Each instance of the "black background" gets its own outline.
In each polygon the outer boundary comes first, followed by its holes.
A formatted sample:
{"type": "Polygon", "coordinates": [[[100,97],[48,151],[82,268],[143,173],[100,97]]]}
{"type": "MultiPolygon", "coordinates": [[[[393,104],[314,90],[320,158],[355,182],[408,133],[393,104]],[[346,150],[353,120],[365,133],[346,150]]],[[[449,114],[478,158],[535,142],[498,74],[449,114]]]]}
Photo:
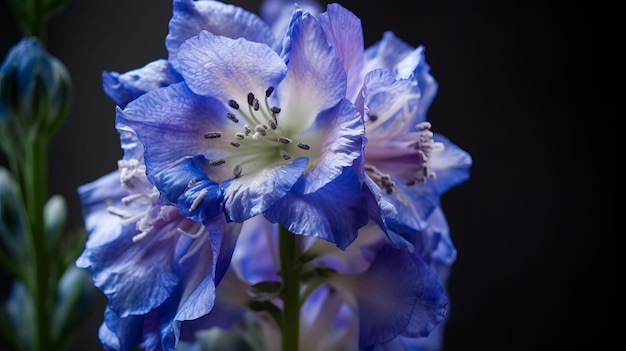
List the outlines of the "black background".
{"type": "MultiPolygon", "coordinates": [[[[363,20],[366,47],[379,40],[386,29],[413,45],[424,44],[431,71],[439,83],[439,92],[428,114],[434,131],[443,133],[474,157],[470,180],[448,192],[442,200],[458,252],[449,285],[452,311],[446,331],[446,351],[557,350],[572,346],[581,347],[601,343],[611,326],[607,316],[616,303],[609,298],[616,277],[610,277],[616,248],[614,244],[615,212],[607,190],[615,189],[609,161],[612,151],[605,131],[610,128],[605,100],[596,98],[597,85],[589,82],[606,68],[590,65],[599,36],[587,10],[572,2],[501,2],[399,1],[367,2],[354,0],[340,2],[363,20]]],[[[166,58],[164,43],[171,11],[171,0],[70,0],[64,12],[52,18],[48,27],[48,50],[66,64],[74,81],[73,112],[50,146],[50,192],[63,194],[69,203],[71,228],[82,226],[76,187],[115,169],[121,153],[114,125],[114,105],[100,88],[102,70],[125,72],[158,58],[166,58]]],[[[88,320],[78,331],[73,350],[101,350],[96,336],[105,301],[99,295],[88,320]]],[[[20,33],[4,2],[0,3],[0,54],[4,55],[19,39],[20,33]]],[[[236,1],[232,2],[256,13],[259,1],[236,1]]]]}

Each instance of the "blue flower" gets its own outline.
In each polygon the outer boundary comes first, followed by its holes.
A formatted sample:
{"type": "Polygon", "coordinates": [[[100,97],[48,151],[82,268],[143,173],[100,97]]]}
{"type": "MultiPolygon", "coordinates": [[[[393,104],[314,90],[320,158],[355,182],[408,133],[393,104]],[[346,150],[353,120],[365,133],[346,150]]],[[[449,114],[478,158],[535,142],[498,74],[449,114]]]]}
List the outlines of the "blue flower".
{"type": "Polygon", "coordinates": [[[148,178],[162,193],[162,199],[178,205],[181,212],[196,220],[207,220],[223,212],[227,221],[242,222],[262,213],[270,222],[280,223],[293,233],[323,238],[345,249],[356,237],[358,229],[367,223],[372,200],[362,192],[364,172],[361,160],[364,142],[363,120],[354,105],[345,98],[347,83],[345,71],[338,55],[325,39],[323,24],[310,14],[296,7],[288,30],[283,39],[276,41],[265,23],[244,10],[209,1],[175,1],[168,39],[169,60],[184,81],[150,91],[118,109],[117,123],[132,128],[145,146],[145,160],[148,178]],[[202,23],[208,23],[209,28],[227,20],[229,30],[245,36],[235,39],[205,30],[202,23]],[[277,42],[284,43],[281,52],[277,52],[277,42]],[[202,16],[212,16],[201,22],[202,16]]]}
{"type": "Polygon", "coordinates": [[[387,31],[381,41],[366,51],[365,69],[375,68],[366,74],[361,95],[365,112],[368,143],[366,150],[366,169],[371,178],[384,189],[385,199],[394,205],[398,212],[394,220],[418,230],[422,230],[426,228],[430,214],[439,204],[441,195],[451,188],[467,180],[472,162],[470,155],[442,135],[431,132],[431,124],[425,116],[437,92],[437,84],[429,71],[430,66],[426,63],[423,46],[412,48],[387,31]]]}
{"type": "Polygon", "coordinates": [[[159,192],[146,178],[142,155],[142,147],[132,132],[120,130],[122,147],[125,151],[124,158],[119,161],[119,169],[93,182],[80,187],[79,191],[85,222],[89,237],[84,250],[75,263],[79,268],[90,268],[94,284],[106,295],[108,302],[104,322],[101,327],[100,336],[103,345],[109,349],[122,350],[133,350],[140,344],[148,350],[172,349],[177,342],[181,323],[207,314],[212,308],[215,296],[215,286],[223,275],[233,250],[240,225],[235,223],[227,223],[220,216],[203,222],[195,222],[181,215],[175,206],[158,204],[159,192]]]}

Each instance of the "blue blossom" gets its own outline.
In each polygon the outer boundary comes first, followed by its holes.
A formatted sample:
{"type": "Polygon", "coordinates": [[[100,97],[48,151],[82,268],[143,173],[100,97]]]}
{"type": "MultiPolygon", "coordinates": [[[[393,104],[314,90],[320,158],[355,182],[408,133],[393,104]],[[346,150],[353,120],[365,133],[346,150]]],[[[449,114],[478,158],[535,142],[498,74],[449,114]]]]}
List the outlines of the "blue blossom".
{"type": "Polygon", "coordinates": [[[323,238],[345,249],[356,237],[358,229],[367,223],[372,200],[362,193],[364,172],[361,161],[364,144],[363,120],[354,105],[345,98],[347,84],[345,71],[335,51],[326,41],[322,24],[314,16],[296,7],[288,30],[281,41],[274,40],[268,25],[244,10],[212,1],[175,1],[168,39],[169,60],[182,77],[184,81],[150,91],[118,109],[117,123],[134,129],[144,146],[148,179],[162,192],[162,199],[178,205],[181,212],[196,220],[205,220],[223,213],[228,221],[242,222],[262,213],[269,221],[282,224],[293,233],[323,238]],[[244,36],[237,39],[207,31],[203,26],[216,27],[234,37],[233,32],[244,36]],[[279,55],[277,48],[278,42],[284,44],[279,55]],[[228,27],[220,26],[227,19],[228,27]]]}
{"type": "Polygon", "coordinates": [[[147,350],[172,349],[177,342],[181,323],[202,316],[210,311],[215,297],[215,286],[224,273],[226,265],[220,264],[219,260],[229,261],[240,225],[233,223],[228,224],[220,216],[204,222],[195,222],[181,215],[175,206],[158,204],[158,191],[146,178],[142,155],[142,147],[132,132],[121,131],[120,135],[125,153],[118,170],[79,188],[79,193],[89,237],[84,250],[76,262],[78,268],[90,268],[94,284],[106,295],[108,300],[105,320],[100,329],[100,337],[105,348],[119,350],[133,350],[140,344],[147,350]]]}

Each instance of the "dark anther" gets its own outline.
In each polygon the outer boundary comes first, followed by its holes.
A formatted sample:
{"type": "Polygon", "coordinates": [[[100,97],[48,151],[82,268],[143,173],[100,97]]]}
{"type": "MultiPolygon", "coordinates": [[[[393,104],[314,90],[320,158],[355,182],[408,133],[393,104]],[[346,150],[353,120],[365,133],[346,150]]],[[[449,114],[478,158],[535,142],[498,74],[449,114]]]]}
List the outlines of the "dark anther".
{"type": "Polygon", "coordinates": [[[233,175],[236,177],[239,177],[241,175],[242,171],[242,166],[238,164],[234,167],[233,171],[233,175]]]}
{"type": "Polygon", "coordinates": [[[239,121],[233,113],[228,112],[226,116],[227,116],[228,119],[236,123],[239,121]]]}
{"type": "Polygon", "coordinates": [[[300,148],[304,150],[309,150],[310,148],[311,147],[307,144],[305,144],[300,142],[296,145],[300,148]]]}
{"type": "Polygon", "coordinates": [[[204,138],[209,139],[213,139],[220,138],[221,136],[221,132],[209,132],[205,134],[204,133],[204,138]]]}
{"type": "Polygon", "coordinates": [[[265,93],[265,96],[268,97],[271,95],[274,90],[274,87],[268,87],[265,93]]]}
{"type": "Polygon", "coordinates": [[[228,101],[229,106],[234,109],[239,109],[240,106],[239,105],[235,100],[232,99],[228,101]]]}
{"type": "Polygon", "coordinates": [[[234,142],[230,142],[230,144],[234,147],[240,147],[240,143],[234,142]]]}
{"type": "Polygon", "coordinates": [[[260,107],[259,100],[255,98],[252,106],[255,111],[258,111],[260,107]]]}
{"type": "Polygon", "coordinates": [[[370,121],[373,122],[377,121],[378,120],[378,116],[376,115],[370,115],[369,118],[370,121]]]}
{"type": "Polygon", "coordinates": [[[254,94],[251,92],[249,92],[247,96],[247,101],[250,106],[254,106],[253,105],[255,98],[254,94]]]}
{"type": "Polygon", "coordinates": [[[208,163],[212,166],[218,166],[224,164],[226,161],[223,159],[215,159],[217,160],[212,160],[208,163]]]}
{"type": "Polygon", "coordinates": [[[276,114],[280,113],[281,109],[281,108],[274,106],[270,108],[270,111],[275,114],[276,114]]]}

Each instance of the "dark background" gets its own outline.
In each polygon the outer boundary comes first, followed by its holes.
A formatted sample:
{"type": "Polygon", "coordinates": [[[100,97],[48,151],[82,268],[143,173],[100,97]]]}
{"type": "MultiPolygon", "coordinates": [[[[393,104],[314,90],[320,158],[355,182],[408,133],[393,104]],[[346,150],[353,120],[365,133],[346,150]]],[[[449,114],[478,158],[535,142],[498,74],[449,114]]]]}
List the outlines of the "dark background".
{"type": "MultiPolygon", "coordinates": [[[[446,331],[446,351],[556,350],[575,345],[580,348],[601,342],[612,328],[607,316],[615,304],[610,298],[616,276],[604,277],[613,272],[615,216],[607,191],[615,188],[607,159],[612,153],[605,131],[610,127],[605,99],[596,99],[597,84],[589,82],[607,68],[590,64],[599,36],[587,10],[571,2],[475,2],[468,4],[434,0],[366,2],[357,0],[340,2],[363,20],[366,47],[379,40],[384,30],[391,30],[412,45],[424,44],[431,71],[440,84],[439,93],[428,115],[435,131],[443,133],[473,156],[474,163],[470,180],[445,194],[442,201],[459,254],[449,283],[452,311],[446,331]]],[[[171,11],[171,0],[70,0],[64,12],[52,18],[48,27],[48,50],[67,65],[75,87],[72,113],[50,147],[50,192],[64,194],[70,207],[70,222],[73,229],[82,226],[76,187],[115,169],[121,153],[114,125],[114,104],[102,91],[100,77],[102,70],[125,72],[158,58],[166,58],[164,43],[171,11]]],[[[100,350],[97,334],[105,301],[99,294],[88,321],[77,333],[74,350],[100,350]]],[[[0,53],[2,57],[21,35],[3,0],[0,4],[0,53]]],[[[233,1],[252,11],[258,11],[259,1],[233,1]]]]}

